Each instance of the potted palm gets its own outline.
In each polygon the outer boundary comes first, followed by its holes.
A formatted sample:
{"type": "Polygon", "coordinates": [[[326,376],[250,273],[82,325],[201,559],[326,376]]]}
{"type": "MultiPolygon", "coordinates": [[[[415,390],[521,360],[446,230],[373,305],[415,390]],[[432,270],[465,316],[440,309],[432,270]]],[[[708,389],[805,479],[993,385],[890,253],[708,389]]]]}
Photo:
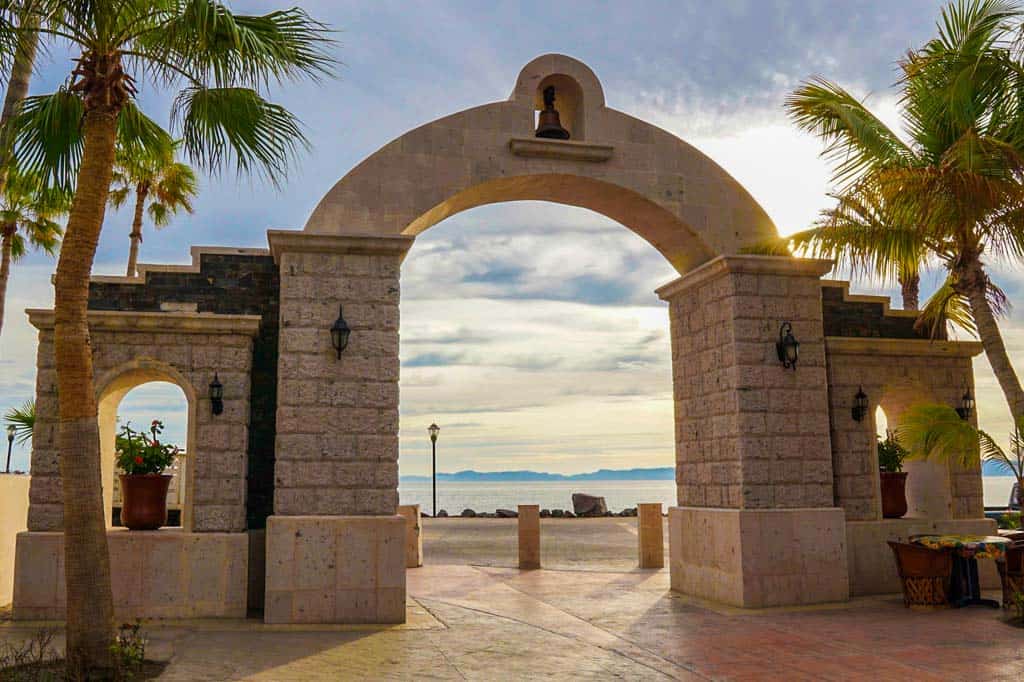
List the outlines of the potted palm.
{"type": "Polygon", "coordinates": [[[883,518],[902,518],[907,512],[906,485],[907,473],[902,471],[903,462],[909,453],[900,443],[897,436],[890,430],[884,440],[880,436],[877,444],[883,518]]]}
{"type": "Polygon", "coordinates": [[[167,522],[167,493],[172,476],[163,473],[181,453],[177,446],[159,442],[159,436],[165,427],[161,421],[155,419],[151,424],[149,433],[133,430],[129,423],[123,426],[117,440],[117,464],[123,473],[119,476],[122,493],[121,523],[130,530],[157,530],[167,522]]]}

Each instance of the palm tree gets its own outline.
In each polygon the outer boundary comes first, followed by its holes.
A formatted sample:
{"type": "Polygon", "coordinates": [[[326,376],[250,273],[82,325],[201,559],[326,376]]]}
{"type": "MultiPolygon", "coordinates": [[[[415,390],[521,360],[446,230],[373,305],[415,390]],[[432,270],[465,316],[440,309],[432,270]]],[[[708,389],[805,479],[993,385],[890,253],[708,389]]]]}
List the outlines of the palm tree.
{"type": "Polygon", "coordinates": [[[126,203],[130,196],[134,196],[134,214],[130,239],[130,249],[126,275],[132,278],[136,273],[139,248],[142,240],[143,215],[146,210],[155,227],[159,229],[169,224],[171,217],[180,210],[192,213],[191,200],[196,196],[198,189],[196,175],[190,166],[176,160],[175,156],[180,144],[179,140],[170,148],[153,151],[136,147],[118,151],[109,202],[117,210],[126,203]]]}
{"type": "Polygon", "coordinates": [[[38,18],[31,13],[23,12],[14,17],[19,26],[28,29],[20,33],[17,40],[13,45],[13,56],[11,60],[10,73],[0,118],[0,192],[4,190],[12,157],[12,136],[9,124],[18,113],[28,91],[39,41],[38,18]]]}
{"type": "MultiPolygon", "coordinates": [[[[26,100],[14,149],[18,159],[48,172],[53,182],[76,188],[55,277],[55,353],[60,421],[58,440],[64,509],[68,665],[79,674],[109,664],[113,617],[109,561],[103,515],[97,411],[87,317],[89,279],[111,185],[119,132],[129,128],[139,138],[155,141],[154,132],[134,103],[137,79],[146,79],[163,90],[177,91],[171,114],[172,127],[179,131],[185,153],[193,163],[218,172],[232,159],[238,173],[261,172],[273,182],[283,177],[295,153],[306,143],[296,119],[284,108],[267,101],[261,93],[283,81],[329,74],[334,63],[324,52],[331,42],[328,29],[297,8],[255,16],[237,15],[218,0],[34,0],[30,13],[39,19],[40,33],[65,40],[78,54],[69,87],[52,95],[26,100]]],[[[16,0],[0,0],[0,45],[10,44],[19,30],[11,19],[23,5],[16,0]]]]}
{"type": "Polygon", "coordinates": [[[951,461],[965,467],[976,466],[980,460],[992,464],[1005,473],[1015,477],[1018,491],[1024,491],[1024,440],[1021,435],[1024,425],[1024,420],[1018,420],[1015,431],[1010,437],[1010,453],[1005,450],[986,432],[976,428],[949,406],[936,404],[922,404],[911,407],[904,413],[898,431],[900,440],[911,453],[911,458],[951,461]]]}
{"type": "Polygon", "coordinates": [[[1021,13],[1016,3],[1000,0],[959,0],[943,9],[938,36],[900,61],[902,120],[906,141],[890,129],[862,103],[838,85],[817,77],[803,84],[787,100],[788,113],[799,127],[816,135],[826,143],[825,156],[834,162],[833,178],[843,205],[877,204],[884,208],[882,223],[867,222],[854,228],[832,220],[791,242],[825,254],[839,254],[880,274],[912,273],[926,260],[936,261],[947,271],[946,299],[937,303],[940,308],[959,301],[966,304],[990,363],[1016,419],[1024,418],[1024,390],[1011,364],[996,319],[1001,294],[988,277],[989,259],[1019,264],[1024,253],[1024,75],[1021,65],[1021,13]]]}
{"type": "Polygon", "coordinates": [[[19,173],[15,168],[7,172],[0,202],[0,331],[3,327],[6,292],[12,261],[17,261],[27,253],[29,247],[40,249],[51,255],[55,254],[63,231],[61,226],[53,219],[66,213],[69,207],[69,198],[66,193],[42,187],[37,178],[19,173]]]}
{"type": "Polygon", "coordinates": [[[5,414],[4,419],[8,426],[15,426],[15,441],[20,445],[25,445],[32,439],[34,430],[36,412],[34,400],[29,399],[20,407],[12,407],[5,414]]]}

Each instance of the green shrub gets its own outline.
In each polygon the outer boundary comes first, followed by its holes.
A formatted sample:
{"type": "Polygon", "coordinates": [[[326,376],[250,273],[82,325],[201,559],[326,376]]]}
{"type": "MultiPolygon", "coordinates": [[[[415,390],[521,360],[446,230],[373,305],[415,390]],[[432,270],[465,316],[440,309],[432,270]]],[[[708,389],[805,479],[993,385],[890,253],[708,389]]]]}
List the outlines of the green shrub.
{"type": "Polygon", "coordinates": [[[907,450],[901,445],[895,433],[889,431],[884,439],[879,436],[877,445],[879,466],[880,470],[884,472],[898,472],[902,471],[903,462],[909,454],[907,450]]]}

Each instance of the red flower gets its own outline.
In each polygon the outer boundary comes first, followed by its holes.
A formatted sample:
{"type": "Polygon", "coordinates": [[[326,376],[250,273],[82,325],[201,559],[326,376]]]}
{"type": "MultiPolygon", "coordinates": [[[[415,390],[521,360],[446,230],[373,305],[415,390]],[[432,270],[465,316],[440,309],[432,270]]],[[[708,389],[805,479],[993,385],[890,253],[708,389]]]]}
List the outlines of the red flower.
{"type": "Polygon", "coordinates": [[[144,459],[140,456],[136,456],[134,460],[136,464],[140,464],[139,465],[143,464],[144,459]]]}

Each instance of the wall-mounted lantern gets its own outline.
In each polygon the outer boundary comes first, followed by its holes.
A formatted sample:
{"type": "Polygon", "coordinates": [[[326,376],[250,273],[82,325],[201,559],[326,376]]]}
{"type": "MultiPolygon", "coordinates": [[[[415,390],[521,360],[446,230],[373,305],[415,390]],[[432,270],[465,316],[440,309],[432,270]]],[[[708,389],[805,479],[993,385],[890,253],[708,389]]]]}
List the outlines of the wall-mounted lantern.
{"type": "Polygon", "coordinates": [[[960,406],[956,408],[956,411],[962,420],[967,421],[971,416],[975,407],[975,400],[969,388],[968,388],[962,396],[960,406]]]}
{"type": "Polygon", "coordinates": [[[211,402],[211,406],[212,414],[219,415],[223,413],[223,386],[219,379],[218,375],[215,371],[215,376],[213,380],[209,385],[209,394],[211,402]]]}
{"type": "Polygon", "coordinates": [[[792,368],[795,372],[797,362],[799,358],[799,343],[793,335],[791,322],[785,322],[780,326],[779,339],[776,345],[779,360],[786,369],[792,368]]]}
{"type": "Polygon", "coordinates": [[[852,417],[854,421],[860,422],[864,420],[868,412],[869,405],[867,396],[864,392],[862,387],[859,387],[857,394],[855,396],[852,408],[852,417]]]}
{"type": "Polygon", "coordinates": [[[331,339],[332,345],[336,351],[339,361],[343,350],[347,347],[351,330],[343,316],[343,308],[339,305],[339,316],[330,329],[331,339]]]}

